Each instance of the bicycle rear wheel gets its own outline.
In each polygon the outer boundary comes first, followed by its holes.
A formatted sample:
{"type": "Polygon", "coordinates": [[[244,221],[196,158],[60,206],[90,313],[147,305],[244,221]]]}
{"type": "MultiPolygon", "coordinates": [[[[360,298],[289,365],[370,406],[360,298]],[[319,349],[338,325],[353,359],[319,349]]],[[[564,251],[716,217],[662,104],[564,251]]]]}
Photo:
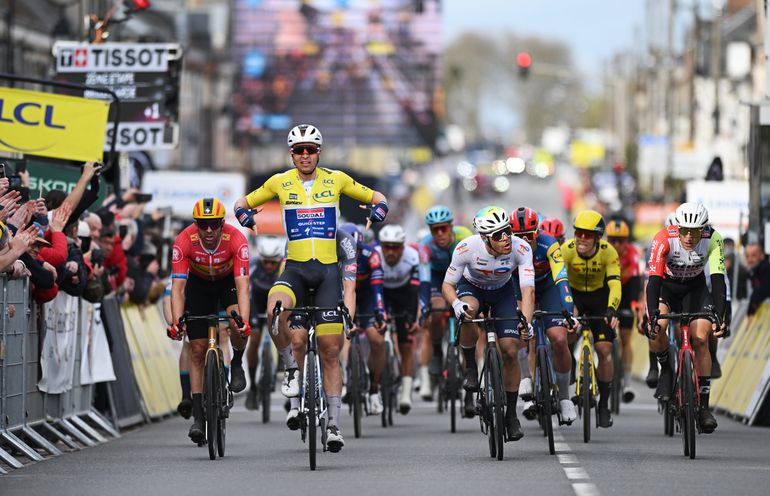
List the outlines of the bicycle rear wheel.
{"type": "Polygon", "coordinates": [[[581,363],[581,398],[583,421],[583,437],[584,443],[589,443],[591,434],[591,389],[592,385],[591,372],[591,359],[588,349],[584,349],[582,354],[581,363]]]}
{"type": "Polygon", "coordinates": [[[685,352],[682,364],[682,412],[681,417],[684,424],[682,429],[683,433],[683,442],[684,454],[694,460],[696,453],[696,440],[695,413],[696,415],[695,392],[692,358],[690,353],[685,352]]]}
{"type": "Polygon", "coordinates": [[[351,345],[349,352],[349,362],[350,369],[349,378],[348,395],[349,399],[352,403],[353,408],[354,432],[355,438],[361,438],[361,420],[363,407],[361,403],[362,394],[361,385],[362,378],[361,375],[361,358],[359,354],[358,346],[355,343],[351,345]]]}
{"type": "Polygon", "coordinates": [[[670,401],[663,402],[664,431],[665,435],[671,438],[674,434],[675,418],[673,410],[673,405],[670,401]]]}
{"type": "Polygon", "coordinates": [[[500,361],[500,357],[495,347],[489,350],[487,360],[491,361],[488,370],[491,388],[492,398],[491,407],[493,426],[489,433],[495,438],[497,460],[503,460],[504,454],[505,430],[505,414],[504,410],[505,398],[500,361]]]}
{"type": "Polygon", "coordinates": [[[456,433],[457,400],[459,389],[459,372],[458,370],[459,366],[457,352],[457,348],[453,346],[447,350],[447,369],[446,387],[448,399],[448,408],[450,412],[450,432],[456,433]]]}
{"type": "Polygon", "coordinates": [[[270,397],[272,389],[273,361],[273,357],[271,347],[268,345],[264,345],[262,350],[260,363],[261,371],[259,392],[262,411],[262,419],[263,423],[270,423],[270,397]]]}
{"type": "Polygon", "coordinates": [[[622,392],[623,367],[620,350],[617,338],[613,343],[612,355],[613,361],[613,369],[614,371],[612,385],[610,400],[611,400],[611,410],[613,414],[619,414],[622,392]]]}
{"type": "MultiPolygon", "coordinates": [[[[227,387],[227,380],[225,376],[224,369],[220,369],[218,374],[219,384],[217,399],[218,408],[217,409],[218,424],[217,435],[217,449],[219,457],[224,457],[225,453],[226,439],[226,409],[228,408],[227,401],[228,392],[227,387]]],[[[222,358],[222,353],[220,349],[219,353],[220,361],[222,358]]]]}
{"type": "Polygon", "coordinates": [[[217,353],[213,350],[209,350],[206,355],[204,381],[204,404],[206,412],[206,428],[209,456],[211,460],[215,460],[217,453],[219,404],[219,370],[217,353]]]}
{"type": "Polygon", "coordinates": [[[305,403],[306,421],[308,432],[308,440],[309,458],[310,470],[316,470],[316,420],[317,400],[316,396],[317,388],[316,355],[312,349],[307,355],[307,369],[305,373],[306,378],[305,383],[305,403]]]}
{"type": "Polygon", "coordinates": [[[539,373],[540,383],[538,389],[538,398],[541,403],[543,412],[542,419],[543,425],[548,441],[549,454],[555,454],[554,438],[552,420],[552,392],[551,377],[546,350],[542,348],[537,355],[537,366],[539,373]]]}
{"type": "Polygon", "coordinates": [[[384,344],[385,350],[385,364],[380,383],[380,388],[383,404],[383,409],[381,415],[381,423],[383,428],[388,428],[388,417],[390,408],[391,396],[390,392],[393,386],[394,381],[392,364],[393,354],[391,343],[386,341],[384,344]]]}

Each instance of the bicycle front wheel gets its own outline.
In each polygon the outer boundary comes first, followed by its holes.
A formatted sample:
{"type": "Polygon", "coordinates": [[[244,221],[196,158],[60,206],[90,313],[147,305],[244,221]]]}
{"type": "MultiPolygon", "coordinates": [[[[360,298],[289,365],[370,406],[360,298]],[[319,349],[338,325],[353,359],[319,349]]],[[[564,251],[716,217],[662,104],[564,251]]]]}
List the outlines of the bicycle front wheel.
{"type": "Polygon", "coordinates": [[[394,381],[392,364],[393,358],[393,354],[392,347],[390,342],[384,342],[385,352],[385,356],[384,367],[380,383],[380,392],[383,403],[383,407],[381,415],[381,423],[383,428],[388,428],[388,416],[391,405],[391,396],[390,392],[393,386],[394,381]]]}
{"type": "Polygon", "coordinates": [[[307,355],[307,369],[305,372],[305,405],[306,421],[308,432],[308,440],[309,458],[310,470],[316,470],[316,439],[317,399],[317,388],[316,353],[311,350],[307,355]]]}
{"type": "Polygon", "coordinates": [[[219,414],[218,410],[219,384],[219,366],[217,354],[215,350],[209,350],[206,354],[204,380],[204,404],[206,412],[206,428],[209,456],[211,460],[215,460],[217,453],[218,427],[218,420],[219,414]]]}
{"type": "MultiPolygon", "coordinates": [[[[219,457],[224,457],[225,453],[226,439],[226,410],[228,407],[228,402],[227,398],[229,393],[227,389],[227,378],[226,380],[224,369],[220,367],[218,376],[219,380],[219,385],[217,397],[217,415],[218,419],[217,434],[217,449],[219,457]]],[[[222,359],[222,353],[220,349],[219,354],[220,361],[222,359]]]]}
{"type": "Polygon", "coordinates": [[[591,389],[592,385],[591,372],[591,359],[588,348],[583,350],[581,361],[581,400],[583,420],[583,437],[584,443],[589,443],[591,434],[591,389]]]}
{"type": "Polygon", "coordinates": [[[612,354],[614,371],[612,385],[610,400],[611,400],[611,410],[613,414],[619,414],[622,392],[623,367],[620,350],[617,338],[613,343],[613,347],[612,354]]]}
{"type": "Polygon", "coordinates": [[[263,423],[270,423],[270,399],[272,388],[273,364],[273,357],[271,348],[269,345],[265,345],[262,350],[260,364],[261,369],[259,393],[262,412],[262,419],[263,423]]]}
{"type": "Polygon", "coordinates": [[[490,395],[490,409],[492,416],[492,426],[489,435],[495,438],[496,452],[496,456],[497,460],[503,460],[504,455],[505,429],[505,414],[504,410],[505,398],[500,361],[500,357],[495,347],[488,352],[487,360],[489,360],[488,375],[489,384],[487,388],[490,395]]]}
{"type": "Polygon", "coordinates": [[[696,449],[696,442],[695,438],[696,430],[695,423],[696,405],[692,358],[690,353],[685,352],[682,364],[682,388],[681,393],[682,409],[681,418],[684,424],[682,427],[684,455],[691,459],[695,459],[696,449]]]}
{"type": "Polygon", "coordinates": [[[458,354],[457,347],[450,347],[447,352],[447,376],[446,383],[447,395],[449,399],[450,423],[450,431],[455,434],[456,431],[457,401],[459,390],[459,366],[457,352],[458,354]]]}
{"type": "Polygon", "coordinates": [[[537,355],[537,365],[540,381],[538,394],[538,398],[541,403],[543,413],[542,418],[543,426],[548,442],[549,454],[555,454],[554,438],[552,420],[552,393],[551,377],[546,350],[542,348],[537,355]]]}
{"type": "Polygon", "coordinates": [[[354,432],[355,438],[360,438],[362,434],[361,430],[362,404],[362,396],[361,383],[362,379],[361,374],[361,359],[357,345],[353,344],[350,348],[349,353],[349,364],[350,368],[348,392],[348,397],[353,406],[354,428],[354,432]]]}

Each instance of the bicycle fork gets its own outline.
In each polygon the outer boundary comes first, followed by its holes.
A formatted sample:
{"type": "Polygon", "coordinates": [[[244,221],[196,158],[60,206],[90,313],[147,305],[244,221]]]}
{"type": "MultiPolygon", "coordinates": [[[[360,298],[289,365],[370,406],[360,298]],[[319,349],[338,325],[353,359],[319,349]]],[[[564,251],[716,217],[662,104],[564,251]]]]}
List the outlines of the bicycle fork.
{"type": "MultiPolygon", "coordinates": [[[[686,406],[680,386],[683,376],[683,367],[685,352],[690,356],[691,365],[692,382],[694,386],[693,396],[695,405],[694,406],[696,414],[700,408],[700,388],[695,363],[695,355],[690,343],[689,336],[689,326],[681,326],[682,338],[682,344],[679,350],[679,356],[678,371],[674,387],[677,392],[677,406],[679,410],[678,414],[681,415],[686,406]]],[[[700,424],[696,422],[698,433],[701,433],[700,424]]]]}

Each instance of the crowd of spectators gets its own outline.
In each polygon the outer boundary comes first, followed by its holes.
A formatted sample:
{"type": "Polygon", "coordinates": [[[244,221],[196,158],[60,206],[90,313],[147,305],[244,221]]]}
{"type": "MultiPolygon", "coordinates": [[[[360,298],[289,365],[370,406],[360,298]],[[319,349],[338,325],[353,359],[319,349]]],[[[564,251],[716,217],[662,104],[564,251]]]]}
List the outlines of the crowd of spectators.
{"type": "Polygon", "coordinates": [[[43,198],[29,199],[29,175],[26,171],[18,172],[21,185],[11,183],[8,178],[0,178],[0,270],[11,278],[29,277],[33,299],[39,303],[51,301],[61,291],[94,303],[100,302],[106,295],[114,294],[122,301],[128,300],[139,305],[154,303],[164,294],[165,282],[161,277],[160,249],[164,242],[162,215],[144,213],[147,197],[134,188],[119,196],[109,195],[98,205],[101,165],[87,162],[74,188],[69,193],[59,190],[48,191],[43,198]]]}

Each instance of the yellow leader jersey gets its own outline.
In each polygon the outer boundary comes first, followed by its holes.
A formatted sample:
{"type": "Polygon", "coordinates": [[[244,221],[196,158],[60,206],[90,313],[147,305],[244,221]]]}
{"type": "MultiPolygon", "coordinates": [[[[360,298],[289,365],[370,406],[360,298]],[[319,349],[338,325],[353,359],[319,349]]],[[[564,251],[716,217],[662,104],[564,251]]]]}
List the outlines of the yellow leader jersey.
{"type": "Polygon", "coordinates": [[[574,238],[565,241],[561,248],[562,254],[567,271],[568,281],[572,290],[583,292],[592,292],[600,289],[607,285],[609,289],[608,305],[617,310],[621,299],[620,267],[618,254],[614,247],[604,240],[599,240],[597,252],[591,258],[583,258],[577,252],[574,238]]]}
{"type": "Polygon", "coordinates": [[[255,208],[278,196],[282,211],[282,220],[288,240],[287,259],[302,262],[315,259],[324,264],[337,263],[336,240],[340,195],[343,194],[361,202],[371,204],[374,191],[356,182],[348,175],[339,171],[316,167],[316,176],[308,191],[301,180],[296,169],[273,175],[259,188],[247,195],[246,199],[250,208],[255,208]]]}

